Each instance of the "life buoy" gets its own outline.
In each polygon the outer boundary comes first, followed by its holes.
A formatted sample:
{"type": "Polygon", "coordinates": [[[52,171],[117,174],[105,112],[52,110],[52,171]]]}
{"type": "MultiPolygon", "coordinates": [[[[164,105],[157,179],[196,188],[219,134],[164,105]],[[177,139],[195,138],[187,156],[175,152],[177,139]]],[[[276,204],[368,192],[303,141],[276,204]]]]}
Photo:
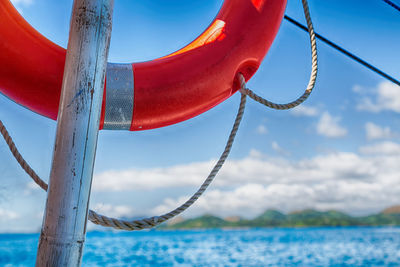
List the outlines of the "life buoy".
{"type": "MultiPolygon", "coordinates": [[[[209,27],[194,41],[182,49],[165,57],[147,62],[128,64],[109,64],[107,68],[106,79],[100,128],[113,129],[145,130],[174,124],[201,114],[229,97],[239,89],[238,73],[242,73],[247,81],[255,73],[270,47],[282,21],[287,0],[226,0],[219,13],[209,27]]],[[[11,99],[35,112],[53,119],[57,117],[66,50],[47,39],[28,24],[8,0],[1,0],[0,5],[0,91],[11,99]]]]}

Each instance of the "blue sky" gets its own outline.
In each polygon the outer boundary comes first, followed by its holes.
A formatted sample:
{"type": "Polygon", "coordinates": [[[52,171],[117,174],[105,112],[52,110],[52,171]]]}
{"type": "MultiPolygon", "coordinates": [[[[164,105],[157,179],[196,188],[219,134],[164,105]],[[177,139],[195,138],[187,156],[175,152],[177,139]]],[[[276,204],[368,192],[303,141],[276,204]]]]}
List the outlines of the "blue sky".
{"type": "MultiPolygon", "coordinates": [[[[251,218],[269,207],[287,212],[307,208],[314,208],[322,210],[336,209],[355,214],[369,214],[391,205],[400,204],[400,88],[386,81],[323,44],[318,42],[320,70],[315,91],[303,106],[291,111],[270,110],[250,100],[230,158],[217,179],[199,203],[185,213],[185,218],[209,212],[223,216],[238,215],[251,218]]],[[[91,207],[110,216],[134,217],[164,212],[180,203],[195,190],[207,174],[223,149],[239,103],[239,96],[235,95],[217,107],[191,120],[161,129],[138,132],[100,131],[91,201],[91,207]]],[[[116,0],[109,62],[127,62],[149,60],[168,54],[182,47],[198,36],[211,22],[222,4],[223,0],[155,1],[116,0]]],[[[310,9],[316,31],[349,50],[396,78],[400,78],[400,33],[400,13],[380,0],[310,0],[310,9]]],[[[275,42],[256,75],[248,84],[250,88],[272,101],[285,102],[293,100],[302,93],[308,81],[310,69],[310,47],[307,35],[284,20],[275,42]]],[[[35,187],[13,159],[5,143],[0,141],[0,167],[2,184],[0,188],[0,232],[36,231],[40,228],[45,201],[45,193],[35,187]]],[[[47,181],[52,154],[56,123],[31,112],[0,95],[0,116],[12,135],[21,152],[42,177],[47,181]]],[[[66,47],[72,1],[28,0],[13,0],[16,7],[33,26],[56,43],[66,47]]],[[[304,23],[300,0],[289,0],[286,14],[304,23]]]]}

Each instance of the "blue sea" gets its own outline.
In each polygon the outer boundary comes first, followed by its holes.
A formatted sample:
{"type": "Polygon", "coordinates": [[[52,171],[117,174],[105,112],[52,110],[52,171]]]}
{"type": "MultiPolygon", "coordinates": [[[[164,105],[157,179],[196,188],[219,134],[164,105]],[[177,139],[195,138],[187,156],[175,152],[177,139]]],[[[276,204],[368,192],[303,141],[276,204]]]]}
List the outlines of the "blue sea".
{"type": "MultiPolygon", "coordinates": [[[[202,230],[168,231],[122,232],[94,232],[88,233],[83,259],[83,266],[400,266],[400,228],[388,227],[347,227],[345,228],[285,228],[230,230],[202,230]]],[[[0,234],[0,266],[34,266],[39,234],[0,234]]]]}

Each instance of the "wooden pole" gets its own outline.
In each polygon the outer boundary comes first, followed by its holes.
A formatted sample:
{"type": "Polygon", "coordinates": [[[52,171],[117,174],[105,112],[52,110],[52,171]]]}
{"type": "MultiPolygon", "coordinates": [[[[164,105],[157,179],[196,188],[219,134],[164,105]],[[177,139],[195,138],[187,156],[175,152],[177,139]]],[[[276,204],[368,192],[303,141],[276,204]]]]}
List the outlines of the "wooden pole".
{"type": "Polygon", "coordinates": [[[36,266],[81,266],[86,230],[88,209],[97,141],[104,85],[105,74],[112,26],[113,0],[74,0],[72,15],[70,25],[69,39],[60,102],[56,137],[46,205],[36,262],[36,266]]]}

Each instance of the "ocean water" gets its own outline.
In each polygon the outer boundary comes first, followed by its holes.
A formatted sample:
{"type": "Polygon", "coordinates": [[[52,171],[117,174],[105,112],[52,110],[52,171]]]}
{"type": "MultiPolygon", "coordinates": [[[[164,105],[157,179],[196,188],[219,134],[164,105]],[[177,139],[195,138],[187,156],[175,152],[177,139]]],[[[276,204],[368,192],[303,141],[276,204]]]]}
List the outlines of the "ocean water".
{"type": "MultiPolygon", "coordinates": [[[[120,232],[96,232],[88,233],[83,259],[83,266],[400,266],[400,228],[384,227],[348,227],[346,228],[289,228],[234,230],[204,230],[170,231],[120,232]]],[[[34,266],[39,234],[0,234],[0,266],[34,266]]]]}

